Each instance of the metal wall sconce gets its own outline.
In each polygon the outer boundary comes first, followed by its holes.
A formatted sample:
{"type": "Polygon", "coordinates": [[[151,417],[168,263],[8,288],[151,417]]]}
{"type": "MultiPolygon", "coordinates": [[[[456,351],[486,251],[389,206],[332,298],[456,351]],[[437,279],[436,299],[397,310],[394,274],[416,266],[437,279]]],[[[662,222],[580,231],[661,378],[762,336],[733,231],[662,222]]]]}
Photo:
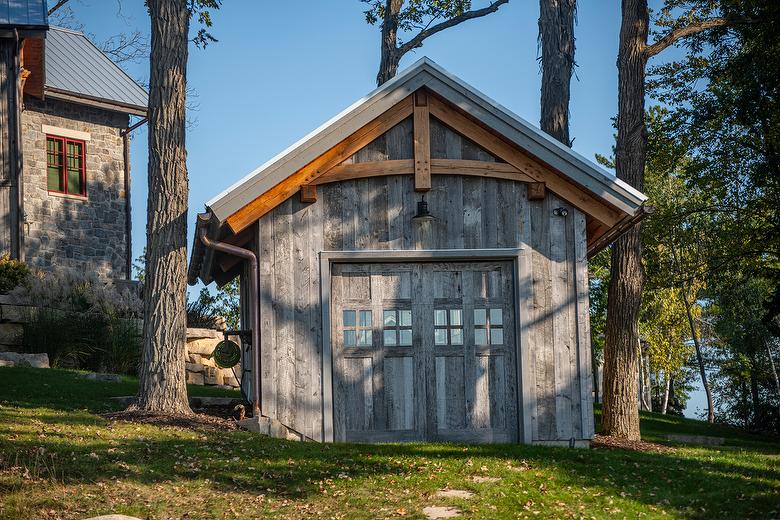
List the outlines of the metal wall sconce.
{"type": "Polygon", "coordinates": [[[560,208],[555,208],[553,211],[553,215],[561,217],[566,217],[568,214],[568,209],[567,209],[563,207],[558,207],[560,208]]]}
{"type": "Polygon", "coordinates": [[[431,218],[432,216],[429,211],[427,202],[424,195],[423,195],[421,199],[417,204],[417,214],[412,219],[424,219],[431,218]]]}

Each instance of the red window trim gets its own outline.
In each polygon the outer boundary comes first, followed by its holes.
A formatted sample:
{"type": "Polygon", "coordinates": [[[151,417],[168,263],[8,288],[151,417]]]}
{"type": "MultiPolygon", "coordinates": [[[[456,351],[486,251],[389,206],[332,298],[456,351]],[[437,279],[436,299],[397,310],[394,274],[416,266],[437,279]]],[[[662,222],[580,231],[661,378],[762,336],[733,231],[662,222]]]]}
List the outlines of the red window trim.
{"type": "Polygon", "coordinates": [[[49,166],[49,158],[48,143],[49,139],[61,141],[60,172],[61,184],[65,190],[53,190],[48,188],[48,179],[47,182],[47,191],[51,193],[56,193],[85,198],[87,197],[86,166],[86,142],[82,140],[74,139],[53,135],[46,134],[47,173],[49,166]],[[81,156],[80,158],[81,170],[80,174],[83,191],[79,193],[71,193],[68,191],[67,166],[67,144],[69,143],[81,145],[81,156]]]}

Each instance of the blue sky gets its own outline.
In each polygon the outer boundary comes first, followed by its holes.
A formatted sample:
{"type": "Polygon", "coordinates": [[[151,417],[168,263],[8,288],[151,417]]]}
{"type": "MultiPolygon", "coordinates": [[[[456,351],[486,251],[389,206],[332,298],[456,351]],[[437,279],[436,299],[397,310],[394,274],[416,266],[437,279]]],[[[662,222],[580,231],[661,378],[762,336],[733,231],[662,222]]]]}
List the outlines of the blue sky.
{"type": "MultiPolygon", "coordinates": [[[[379,28],[365,24],[362,4],[357,0],[304,1],[228,0],[214,15],[213,34],[220,40],[204,49],[191,48],[187,82],[198,93],[190,116],[194,123],[187,135],[188,164],[190,183],[190,240],[196,213],[202,211],[205,202],[374,88],[379,58],[379,28]]],[[[401,69],[426,56],[534,124],[538,125],[540,77],[537,49],[538,2],[514,0],[494,14],[453,27],[426,40],[423,47],[403,57],[401,69]]],[[[617,55],[620,14],[617,2],[581,2],[577,17],[576,36],[576,76],[572,82],[571,129],[575,150],[591,159],[596,153],[609,154],[614,141],[612,121],[617,111],[617,55]]],[[[149,32],[149,20],[142,1],[71,0],[77,20],[99,41],[128,28],[149,32]]],[[[145,126],[136,132],[132,145],[133,253],[136,258],[145,245],[147,132],[145,126]]],[[[148,62],[124,64],[130,75],[144,82],[149,81],[148,62]]],[[[700,392],[693,393],[688,414],[705,405],[700,392]]]]}

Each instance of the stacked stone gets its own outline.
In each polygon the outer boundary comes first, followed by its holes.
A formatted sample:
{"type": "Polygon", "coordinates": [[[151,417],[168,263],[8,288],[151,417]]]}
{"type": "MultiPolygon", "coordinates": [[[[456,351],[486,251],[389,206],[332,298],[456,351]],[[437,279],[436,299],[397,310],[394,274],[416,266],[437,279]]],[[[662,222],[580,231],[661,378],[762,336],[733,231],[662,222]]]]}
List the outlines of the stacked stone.
{"type": "MultiPolygon", "coordinates": [[[[240,384],[240,365],[236,367],[235,375],[233,369],[222,369],[216,366],[212,356],[215,347],[223,338],[222,332],[208,329],[187,328],[186,363],[187,382],[191,384],[219,386],[227,388],[238,388],[240,384]]],[[[237,338],[232,339],[237,342],[237,338]]]]}

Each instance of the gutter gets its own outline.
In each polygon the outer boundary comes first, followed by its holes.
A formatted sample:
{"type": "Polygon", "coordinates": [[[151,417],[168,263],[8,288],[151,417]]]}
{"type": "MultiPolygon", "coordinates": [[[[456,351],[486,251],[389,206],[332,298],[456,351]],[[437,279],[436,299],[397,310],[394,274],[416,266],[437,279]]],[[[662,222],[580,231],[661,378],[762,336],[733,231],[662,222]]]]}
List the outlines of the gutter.
{"type": "Polygon", "coordinates": [[[251,250],[208,238],[207,224],[211,217],[210,213],[198,214],[198,222],[196,226],[199,240],[207,248],[239,257],[249,261],[250,267],[249,301],[252,345],[252,393],[253,417],[257,419],[261,416],[260,405],[260,335],[258,315],[258,309],[259,269],[257,255],[251,250]]]}
{"type": "Polygon", "coordinates": [[[640,222],[656,211],[654,206],[645,206],[643,203],[633,215],[628,215],[612,228],[594,242],[587,250],[587,257],[590,259],[602,250],[607,247],[640,222]]]}
{"type": "Polygon", "coordinates": [[[130,133],[147,122],[148,118],[144,118],[126,129],[119,130],[123,141],[124,184],[126,206],[126,224],[125,228],[126,236],[126,251],[127,255],[126,260],[126,279],[131,281],[132,275],[132,233],[131,202],[131,174],[130,151],[130,133]]]}

